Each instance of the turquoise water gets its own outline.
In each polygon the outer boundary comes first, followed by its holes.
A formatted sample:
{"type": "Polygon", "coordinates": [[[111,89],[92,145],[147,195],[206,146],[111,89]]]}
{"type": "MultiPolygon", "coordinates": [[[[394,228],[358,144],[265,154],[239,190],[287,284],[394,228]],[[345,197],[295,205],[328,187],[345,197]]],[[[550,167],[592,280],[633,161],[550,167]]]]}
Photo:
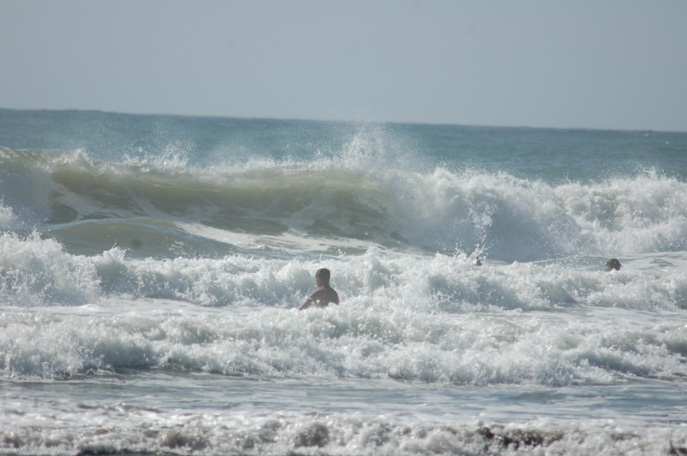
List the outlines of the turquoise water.
{"type": "Polygon", "coordinates": [[[616,175],[632,175],[647,169],[656,169],[684,178],[687,171],[687,140],[684,132],[574,130],[552,129],[478,127],[449,125],[381,124],[262,119],[214,118],[133,115],[77,111],[20,111],[0,109],[2,146],[17,149],[85,150],[94,159],[121,160],[126,157],[142,160],[174,156],[194,166],[207,167],[242,164],[258,158],[266,159],[306,161],[325,157],[336,158],[353,149],[380,159],[406,159],[398,164],[427,169],[442,166],[454,171],[470,167],[493,172],[503,171],[527,179],[541,179],[551,184],[567,180],[596,181],[616,175]]]}
{"type": "Polygon", "coordinates": [[[599,131],[151,116],[106,113],[0,110],[0,432],[0,453],[23,454],[673,454],[686,451],[687,331],[687,133],[599,131]],[[342,305],[299,312],[296,308],[315,287],[314,272],[328,266],[342,305]],[[604,273],[605,261],[618,256],[622,270],[604,273]]]}

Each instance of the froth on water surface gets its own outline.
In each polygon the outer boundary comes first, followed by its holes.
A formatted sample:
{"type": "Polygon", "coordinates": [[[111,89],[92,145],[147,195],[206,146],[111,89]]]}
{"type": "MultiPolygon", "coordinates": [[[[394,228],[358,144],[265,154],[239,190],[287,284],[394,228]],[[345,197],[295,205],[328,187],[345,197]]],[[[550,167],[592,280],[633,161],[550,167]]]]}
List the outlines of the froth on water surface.
{"type": "Polygon", "coordinates": [[[1,448],[16,454],[284,454],[355,454],[370,455],[457,454],[540,454],[544,451],[559,454],[626,454],[630,453],[647,454],[677,454],[685,449],[687,434],[679,426],[686,403],[682,392],[655,381],[616,387],[593,386],[580,388],[452,388],[377,381],[258,381],[203,374],[165,374],[133,373],[128,381],[114,377],[87,382],[2,382],[0,393],[5,394],[1,448]],[[589,409],[595,410],[594,419],[589,419],[589,409]]]}
{"type": "MultiPolygon", "coordinates": [[[[231,376],[285,379],[395,379],[400,381],[462,386],[537,385],[549,387],[624,382],[630,379],[659,379],[682,382],[686,375],[684,359],[687,352],[685,320],[680,309],[603,307],[604,302],[591,290],[589,299],[599,299],[599,305],[553,306],[539,296],[529,307],[499,304],[497,300],[518,293],[542,293],[530,282],[523,282],[518,289],[507,290],[506,281],[489,285],[490,278],[480,272],[465,280],[478,283],[470,290],[434,275],[425,278],[425,283],[410,282],[395,286],[384,275],[360,265],[332,280],[342,298],[342,305],[304,313],[295,309],[308,290],[309,278],[304,266],[289,265],[266,281],[272,284],[283,273],[303,288],[287,288],[287,283],[272,285],[236,278],[243,291],[233,293],[246,304],[211,307],[176,301],[102,296],[97,304],[5,307],[0,322],[4,329],[0,344],[5,356],[0,363],[5,378],[59,379],[116,373],[130,368],[214,373],[231,376]],[[289,301],[261,305],[253,302],[260,297],[289,301]],[[444,287],[444,291],[426,289],[431,284],[444,287]],[[496,299],[494,304],[480,305],[481,300],[496,299]]],[[[238,285],[228,284],[228,292],[238,285]]],[[[607,287],[623,287],[610,282],[607,287]]]]}

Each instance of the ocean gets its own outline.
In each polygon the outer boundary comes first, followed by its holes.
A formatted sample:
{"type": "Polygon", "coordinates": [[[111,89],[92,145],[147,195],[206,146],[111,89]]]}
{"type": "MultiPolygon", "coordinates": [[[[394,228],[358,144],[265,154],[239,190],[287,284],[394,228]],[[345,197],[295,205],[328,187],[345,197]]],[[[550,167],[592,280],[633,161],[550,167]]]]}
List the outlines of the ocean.
{"type": "Polygon", "coordinates": [[[687,455],[687,133],[551,129],[147,115],[78,111],[0,111],[0,455],[687,455]],[[298,307],[315,287],[315,271],[327,267],[342,303],[299,311],[298,307]],[[622,269],[605,272],[606,260],[618,257],[622,269]]]}

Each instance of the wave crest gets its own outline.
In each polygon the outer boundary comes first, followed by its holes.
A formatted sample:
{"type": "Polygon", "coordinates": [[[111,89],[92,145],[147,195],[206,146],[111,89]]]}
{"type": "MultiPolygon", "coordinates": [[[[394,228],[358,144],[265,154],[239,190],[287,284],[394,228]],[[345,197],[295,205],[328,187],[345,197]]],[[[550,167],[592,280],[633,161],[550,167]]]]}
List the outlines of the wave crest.
{"type": "Polygon", "coordinates": [[[532,261],[580,254],[601,256],[684,250],[687,231],[684,209],[687,203],[687,184],[653,171],[591,183],[569,182],[558,184],[520,178],[504,172],[494,173],[468,169],[456,172],[441,167],[428,171],[377,166],[365,167],[363,157],[353,163],[329,158],[313,162],[271,162],[240,169],[199,168],[138,162],[110,163],[90,159],[85,153],[56,155],[45,151],[14,151],[1,148],[3,207],[13,215],[5,223],[20,221],[27,227],[47,224],[54,236],[69,248],[82,246],[85,252],[102,252],[116,246],[128,246],[145,239],[149,255],[166,256],[172,245],[184,245],[173,254],[204,255],[217,248],[226,254],[220,245],[237,236],[253,237],[252,245],[279,250],[288,244],[292,250],[312,251],[333,252],[348,244],[363,253],[369,246],[431,253],[474,252],[505,261],[532,261]],[[202,227],[189,233],[185,226],[202,227]],[[167,241],[155,243],[156,236],[167,241]]]}

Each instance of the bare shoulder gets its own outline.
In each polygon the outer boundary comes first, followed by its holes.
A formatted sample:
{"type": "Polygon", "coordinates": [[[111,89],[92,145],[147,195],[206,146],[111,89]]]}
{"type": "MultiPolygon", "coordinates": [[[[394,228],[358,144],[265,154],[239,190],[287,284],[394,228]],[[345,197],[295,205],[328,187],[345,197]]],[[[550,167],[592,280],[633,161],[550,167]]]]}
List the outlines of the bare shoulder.
{"type": "Polygon", "coordinates": [[[340,304],[339,303],[338,293],[334,289],[330,288],[320,288],[311,294],[310,299],[315,302],[315,304],[322,307],[326,306],[330,303],[340,304]]]}
{"type": "Polygon", "coordinates": [[[329,297],[329,301],[334,303],[338,305],[339,303],[339,298],[338,294],[333,288],[329,288],[328,290],[330,293],[329,297]]]}

